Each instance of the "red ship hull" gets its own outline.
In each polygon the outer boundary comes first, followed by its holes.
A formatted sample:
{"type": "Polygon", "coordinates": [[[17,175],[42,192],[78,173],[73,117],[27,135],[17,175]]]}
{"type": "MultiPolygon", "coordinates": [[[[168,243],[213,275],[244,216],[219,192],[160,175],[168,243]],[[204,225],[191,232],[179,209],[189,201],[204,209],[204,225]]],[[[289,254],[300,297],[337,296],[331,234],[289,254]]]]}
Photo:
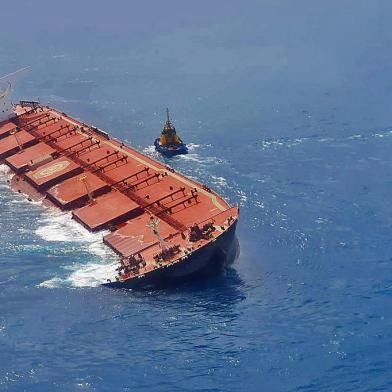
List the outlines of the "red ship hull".
{"type": "Polygon", "coordinates": [[[236,225],[234,225],[215,242],[207,245],[192,253],[186,260],[152,272],[143,276],[133,277],[126,280],[108,281],[102,285],[113,288],[148,288],[152,286],[156,287],[164,285],[176,284],[190,278],[199,276],[202,277],[209,276],[215,273],[219,273],[221,269],[232,264],[239,254],[239,244],[235,235],[236,225]]]}

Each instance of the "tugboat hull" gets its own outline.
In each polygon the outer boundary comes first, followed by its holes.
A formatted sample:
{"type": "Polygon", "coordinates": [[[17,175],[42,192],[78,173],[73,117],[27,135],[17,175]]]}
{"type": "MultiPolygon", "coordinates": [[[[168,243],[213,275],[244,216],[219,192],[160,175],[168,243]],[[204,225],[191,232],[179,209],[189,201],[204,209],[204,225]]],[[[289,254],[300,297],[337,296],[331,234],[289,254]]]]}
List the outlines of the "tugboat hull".
{"type": "Polygon", "coordinates": [[[175,146],[171,146],[167,147],[163,146],[159,143],[159,139],[156,139],[154,143],[156,150],[157,151],[164,155],[169,157],[177,155],[186,154],[188,153],[188,149],[185,143],[180,144],[175,146]]]}

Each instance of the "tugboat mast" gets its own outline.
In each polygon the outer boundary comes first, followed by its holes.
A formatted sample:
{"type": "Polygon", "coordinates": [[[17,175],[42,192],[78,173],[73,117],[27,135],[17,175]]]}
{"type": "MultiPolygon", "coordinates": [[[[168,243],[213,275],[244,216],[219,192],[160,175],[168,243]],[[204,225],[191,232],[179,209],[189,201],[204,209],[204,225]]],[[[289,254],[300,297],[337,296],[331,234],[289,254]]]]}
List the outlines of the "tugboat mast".
{"type": "Polygon", "coordinates": [[[166,108],[167,119],[167,123],[170,123],[170,117],[169,110],[170,109],[166,108]]]}
{"type": "Polygon", "coordinates": [[[176,130],[175,129],[171,121],[170,117],[170,113],[168,108],[166,108],[166,112],[167,118],[164,129],[172,129],[176,130]]]}

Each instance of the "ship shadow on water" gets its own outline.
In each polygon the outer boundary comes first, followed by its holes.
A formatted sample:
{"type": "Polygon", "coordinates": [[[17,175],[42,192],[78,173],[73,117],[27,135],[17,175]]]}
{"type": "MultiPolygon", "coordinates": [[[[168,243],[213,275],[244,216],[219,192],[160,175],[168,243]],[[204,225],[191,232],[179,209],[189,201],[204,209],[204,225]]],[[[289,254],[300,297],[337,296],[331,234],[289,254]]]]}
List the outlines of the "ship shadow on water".
{"type": "Polygon", "coordinates": [[[238,240],[236,237],[235,251],[226,257],[218,254],[210,261],[208,268],[183,278],[179,279],[166,280],[146,286],[134,288],[126,288],[114,289],[120,292],[126,292],[132,295],[143,296],[148,293],[150,297],[158,298],[170,296],[174,297],[178,295],[185,296],[192,294],[196,294],[203,297],[210,297],[214,296],[215,300],[213,301],[218,307],[229,304],[232,305],[245,299],[246,297],[243,289],[245,285],[234,265],[239,256],[240,248],[238,240]]]}
{"type": "Polygon", "coordinates": [[[236,305],[244,301],[246,298],[244,283],[237,271],[233,266],[226,266],[208,275],[197,275],[177,283],[173,282],[148,290],[140,290],[134,291],[130,294],[138,297],[139,301],[143,295],[143,301],[146,301],[146,294],[148,294],[148,302],[153,305],[164,308],[168,306],[168,299],[172,305],[177,306],[182,309],[185,306],[192,313],[198,310],[210,314],[236,317],[232,313],[236,305]]]}

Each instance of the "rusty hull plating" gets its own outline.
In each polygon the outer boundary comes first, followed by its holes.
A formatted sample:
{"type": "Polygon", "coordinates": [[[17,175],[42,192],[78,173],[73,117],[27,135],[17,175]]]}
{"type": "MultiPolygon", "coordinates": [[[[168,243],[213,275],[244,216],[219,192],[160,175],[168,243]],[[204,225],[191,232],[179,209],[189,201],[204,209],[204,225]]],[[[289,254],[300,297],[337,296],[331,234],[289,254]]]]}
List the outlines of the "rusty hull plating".
{"type": "Polygon", "coordinates": [[[208,188],[114,139],[98,128],[84,124],[55,109],[32,102],[22,101],[15,109],[15,117],[0,123],[0,161],[8,165],[15,174],[12,183],[13,188],[35,199],[40,199],[63,210],[70,210],[74,219],[91,231],[110,230],[103,240],[121,258],[116,279],[105,283],[110,286],[137,286],[173,277],[183,277],[208,266],[209,260],[219,254],[227,256],[234,241],[234,235],[239,212],[237,207],[230,207],[225,200],[208,188]]]}

